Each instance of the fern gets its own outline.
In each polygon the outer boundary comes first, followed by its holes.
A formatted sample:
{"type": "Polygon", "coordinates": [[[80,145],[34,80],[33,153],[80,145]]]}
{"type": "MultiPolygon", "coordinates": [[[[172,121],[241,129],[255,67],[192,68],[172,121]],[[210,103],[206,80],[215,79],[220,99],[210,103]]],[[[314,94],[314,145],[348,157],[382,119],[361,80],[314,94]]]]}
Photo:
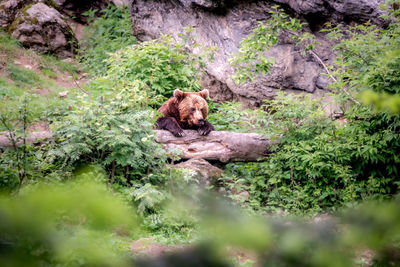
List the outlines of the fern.
{"type": "Polygon", "coordinates": [[[148,183],[146,183],[146,184],[137,189],[133,190],[131,188],[130,193],[130,195],[133,201],[134,200],[137,204],[138,202],[138,212],[142,215],[146,214],[147,213],[155,213],[153,212],[160,210],[158,209],[160,205],[166,198],[165,194],[157,189],[156,187],[148,183]]]}
{"type": "Polygon", "coordinates": [[[75,108],[59,122],[55,126],[54,133],[57,145],[48,153],[53,160],[62,164],[63,168],[72,168],[77,164],[83,162],[100,162],[109,172],[111,181],[114,182],[115,177],[121,175],[130,180],[138,178],[144,175],[149,171],[163,166],[165,159],[165,152],[154,140],[155,135],[153,129],[155,112],[149,109],[136,111],[137,107],[134,102],[130,102],[128,97],[123,94],[129,94],[130,90],[121,90],[118,95],[107,98],[92,99],[87,96],[72,104],[75,108]]]}

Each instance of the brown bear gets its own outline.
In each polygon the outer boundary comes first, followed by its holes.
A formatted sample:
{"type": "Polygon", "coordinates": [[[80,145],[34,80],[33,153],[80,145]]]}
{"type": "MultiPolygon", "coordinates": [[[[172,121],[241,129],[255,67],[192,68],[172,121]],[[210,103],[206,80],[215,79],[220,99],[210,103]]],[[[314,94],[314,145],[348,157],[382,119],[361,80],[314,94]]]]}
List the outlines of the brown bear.
{"type": "Polygon", "coordinates": [[[183,92],[178,89],[173,92],[173,96],[164,103],[157,111],[165,115],[159,118],[156,123],[156,128],[162,130],[168,130],[175,136],[179,137],[184,136],[183,129],[196,129],[200,135],[208,135],[214,128],[209,122],[205,120],[208,114],[208,106],[206,100],[209,96],[209,92],[206,88],[200,92],[183,92]]]}

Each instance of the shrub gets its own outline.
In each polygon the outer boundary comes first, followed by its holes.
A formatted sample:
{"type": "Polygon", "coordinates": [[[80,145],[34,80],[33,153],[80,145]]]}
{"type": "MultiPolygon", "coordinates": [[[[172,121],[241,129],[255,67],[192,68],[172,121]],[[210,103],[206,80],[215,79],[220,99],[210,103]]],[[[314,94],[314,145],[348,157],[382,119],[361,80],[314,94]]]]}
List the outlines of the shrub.
{"type": "Polygon", "coordinates": [[[21,188],[22,184],[29,179],[34,179],[38,174],[35,169],[39,163],[39,159],[36,156],[36,151],[31,144],[27,143],[28,131],[28,127],[32,120],[31,106],[29,105],[30,99],[28,95],[23,95],[17,110],[12,110],[12,107],[9,107],[6,101],[0,111],[0,130],[3,131],[2,134],[6,134],[11,145],[8,147],[2,147],[0,151],[0,171],[1,175],[0,184],[0,191],[12,191],[21,188]]]}
{"type": "MultiPolygon", "coordinates": [[[[300,212],[304,210],[321,211],[355,203],[362,199],[389,197],[398,192],[399,162],[398,151],[400,151],[399,116],[396,112],[399,108],[399,64],[398,59],[400,34],[399,29],[399,12],[395,9],[387,9],[391,23],[387,28],[381,29],[369,24],[352,26],[345,28],[340,25],[327,30],[328,36],[338,42],[334,48],[337,53],[336,61],[327,74],[332,80],[336,98],[344,115],[338,123],[326,117],[321,104],[301,97],[281,96],[267,103],[264,109],[268,111],[271,122],[267,124],[276,135],[282,135],[279,146],[267,162],[229,165],[226,169],[231,169],[231,173],[225,177],[233,193],[246,189],[253,195],[249,203],[256,207],[260,206],[278,207],[300,212]],[[357,99],[360,92],[365,101],[376,105],[372,107],[362,105],[357,99]]],[[[267,72],[272,63],[264,56],[265,50],[277,43],[278,39],[276,32],[286,31],[303,46],[305,54],[313,48],[312,40],[296,33],[302,26],[300,22],[289,18],[279,7],[271,12],[271,19],[267,26],[261,23],[248,38],[243,41],[241,52],[231,61],[238,71],[233,78],[240,82],[250,80],[259,73],[267,72]]],[[[400,1],[395,0],[386,3],[396,7],[400,1]]]]}
{"type": "Polygon", "coordinates": [[[152,110],[146,109],[138,110],[138,104],[132,100],[131,96],[136,88],[122,89],[119,93],[93,99],[89,96],[81,96],[79,100],[71,105],[73,109],[59,122],[55,124],[54,134],[57,138],[57,145],[50,153],[54,160],[60,163],[62,167],[74,167],[77,163],[88,162],[97,162],[107,168],[112,183],[117,181],[125,184],[130,180],[139,178],[151,171],[155,171],[165,163],[164,152],[159,145],[154,142],[154,134],[153,127],[155,119],[155,114],[152,110]]]}
{"type": "Polygon", "coordinates": [[[362,99],[367,103],[374,103],[379,105],[378,111],[397,113],[400,111],[400,103],[399,99],[400,89],[399,69],[400,65],[400,30],[400,17],[396,10],[388,9],[389,18],[392,22],[386,29],[381,29],[374,25],[366,24],[353,26],[346,29],[339,25],[334,27],[328,24],[328,28],[325,30],[330,38],[339,43],[332,48],[337,51],[338,55],[331,74],[335,81],[332,87],[342,94],[344,98],[357,103],[355,99],[361,91],[362,99]]]}
{"type": "Polygon", "coordinates": [[[268,119],[267,114],[264,110],[260,109],[244,109],[242,105],[238,102],[233,102],[215,103],[211,102],[209,105],[209,112],[208,119],[213,126],[214,126],[216,130],[221,130],[237,132],[258,132],[266,134],[268,133],[269,123],[272,122],[268,119]]]}
{"type": "Polygon", "coordinates": [[[120,49],[136,43],[136,38],[132,34],[132,25],[129,12],[127,7],[118,8],[113,5],[110,5],[99,12],[104,14],[98,18],[94,18],[94,15],[97,10],[91,10],[85,13],[83,13],[89,17],[89,25],[87,29],[87,33],[83,47],[80,53],[81,57],[81,61],[86,69],[94,76],[100,76],[105,74],[109,66],[107,60],[110,56],[110,54],[120,49]]]}
{"type": "Polygon", "coordinates": [[[191,35],[192,29],[188,28],[185,34],[181,34],[182,41],[176,44],[171,36],[163,36],[157,40],[145,42],[122,49],[113,54],[108,61],[110,67],[107,73],[108,79],[124,82],[140,81],[142,88],[148,96],[149,100],[148,104],[152,106],[159,106],[168,98],[172,96],[173,91],[177,88],[184,90],[193,91],[200,89],[200,73],[205,63],[205,54],[196,55],[190,52],[188,47],[195,48],[199,45],[194,43],[191,35]]]}
{"type": "Polygon", "coordinates": [[[390,196],[398,191],[397,179],[399,171],[397,153],[400,148],[398,128],[398,121],[383,114],[371,114],[367,117],[374,120],[373,124],[363,119],[353,117],[360,112],[348,113],[347,122],[343,124],[333,120],[325,115],[320,102],[303,96],[282,95],[275,100],[269,101],[266,105],[269,110],[270,128],[271,134],[277,136],[281,135],[280,143],[267,161],[258,163],[228,164],[224,180],[226,186],[230,188],[232,193],[248,190],[251,195],[250,204],[256,208],[261,206],[270,209],[281,208],[301,213],[305,211],[318,212],[324,210],[334,210],[341,206],[354,204],[363,199],[390,196]]]}

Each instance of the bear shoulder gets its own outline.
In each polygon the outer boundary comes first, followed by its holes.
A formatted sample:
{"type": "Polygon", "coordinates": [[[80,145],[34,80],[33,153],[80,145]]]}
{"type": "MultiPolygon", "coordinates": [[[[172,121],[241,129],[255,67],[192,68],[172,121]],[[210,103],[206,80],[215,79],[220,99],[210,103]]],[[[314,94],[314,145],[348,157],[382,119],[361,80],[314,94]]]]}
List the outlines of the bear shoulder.
{"type": "Polygon", "coordinates": [[[175,117],[173,118],[179,119],[179,102],[177,98],[175,97],[170,97],[157,111],[160,113],[164,114],[165,117],[175,117]]]}

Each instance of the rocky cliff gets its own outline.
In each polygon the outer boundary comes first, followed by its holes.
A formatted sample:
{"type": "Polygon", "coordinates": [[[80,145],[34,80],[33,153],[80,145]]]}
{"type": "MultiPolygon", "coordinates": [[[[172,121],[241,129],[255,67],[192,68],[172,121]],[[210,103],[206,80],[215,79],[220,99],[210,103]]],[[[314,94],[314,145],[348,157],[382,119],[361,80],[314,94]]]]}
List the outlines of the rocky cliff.
{"type": "Polygon", "coordinates": [[[307,22],[309,26],[305,30],[313,33],[321,44],[314,51],[323,62],[328,63],[332,61],[334,57],[331,50],[332,43],[319,31],[325,22],[342,23],[348,24],[364,22],[369,20],[377,24],[383,25],[384,21],[379,17],[382,13],[378,7],[383,0],[278,0],[273,1],[217,0],[133,0],[131,4],[131,13],[133,25],[133,34],[142,41],[158,38],[161,34],[169,34],[178,39],[178,33],[183,32],[185,27],[193,27],[196,41],[204,46],[219,48],[215,53],[215,61],[209,64],[207,68],[207,73],[202,80],[204,86],[210,89],[212,98],[217,101],[230,100],[237,100],[248,104],[258,106],[263,99],[272,98],[278,90],[306,91],[312,93],[321,90],[326,90],[330,81],[324,74],[322,63],[314,56],[302,57],[294,43],[287,38],[282,38],[278,45],[270,50],[267,55],[275,58],[276,63],[269,74],[258,78],[255,82],[237,86],[230,78],[232,71],[228,59],[239,50],[239,42],[253,30],[259,21],[265,21],[269,19],[269,11],[272,5],[281,4],[288,13],[307,22]]]}
{"type": "Polygon", "coordinates": [[[196,41],[205,47],[216,47],[215,61],[208,64],[202,83],[206,87],[210,89],[212,98],[217,101],[236,100],[256,107],[265,99],[273,97],[278,90],[301,91],[312,93],[325,92],[330,81],[325,75],[321,61],[328,65],[334,58],[331,48],[333,44],[319,31],[325,22],[350,24],[370,21],[383,27],[385,23],[380,17],[379,4],[385,0],[187,0],[22,0],[0,0],[0,27],[5,28],[25,46],[46,53],[54,53],[61,57],[72,57],[78,46],[78,42],[71,26],[71,21],[84,24],[86,20],[82,13],[90,9],[101,9],[111,3],[118,5],[124,4],[129,5],[133,24],[133,33],[139,40],[144,41],[156,38],[163,34],[169,34],[176,38],[183,32],[185,27],[193,27],[196,41]],[[304,30],[313,33],[320,44],[315,50],[319,58],[310,55],[303,58],[299,50],[289,38],[282,38],[276,47],[267,52],[266,56],[274,57],[276,63],[269,74],[258,78],[255,82],[238,86],[230,79],[232,72],[228,59],[238,51],[240,41],[248,35],[256,26],[258,21],[269,20],[271,5],[280,4],[289,14],[306,22],[308,26],[304,30]]]}

